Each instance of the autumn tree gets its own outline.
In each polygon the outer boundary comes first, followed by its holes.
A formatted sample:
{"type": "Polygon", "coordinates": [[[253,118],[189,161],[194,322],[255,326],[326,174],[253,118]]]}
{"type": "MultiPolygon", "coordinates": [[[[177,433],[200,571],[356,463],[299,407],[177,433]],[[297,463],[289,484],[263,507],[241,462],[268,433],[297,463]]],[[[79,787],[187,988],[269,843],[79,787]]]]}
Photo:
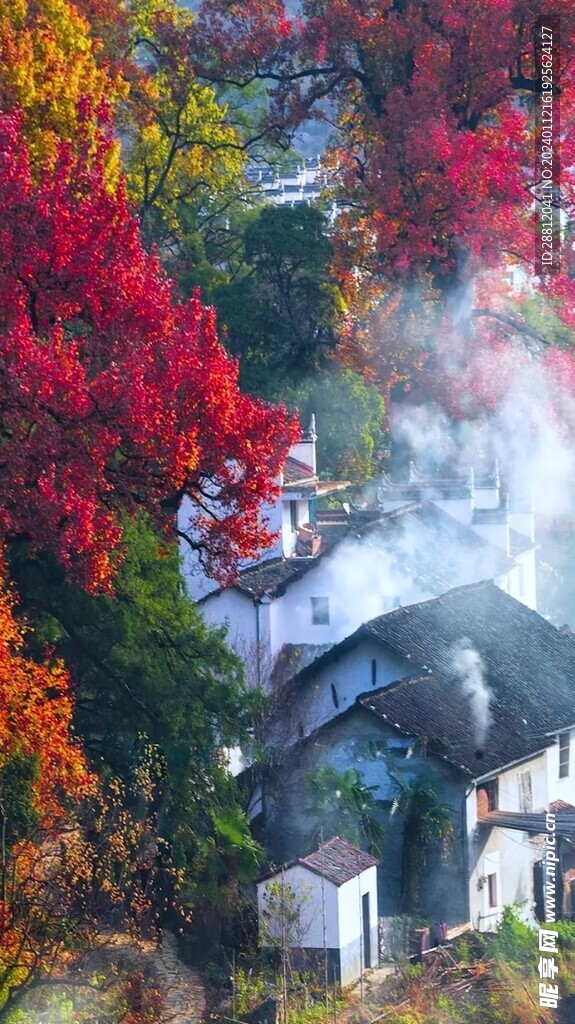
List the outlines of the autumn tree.
{"type": "Polygon", "coordinates": [[[193,15],[169,0],[157,4],[146,0],[131,5],[128,42],[131,64],[124,62],[124,74],[130,90],[118,105],[118,121],[122,136],[123,160],[127,178],[129,196],[136,206],[146,238],[170,250],[173,260],[184,259],[187,246],[194,243],[233,199],[248,188],[243,173],[245,157],[241,134],[227,121],[225,105],[220,105],[213,89],[197,80],[189,52],[189,36],[193,29],[193,15]]]}
{"type": "Polygon", "coordinates": [[[5,561],[2,553],[0,603],[0,1007],[34,976],[43,963],[47,966],[65,939],[60,912],[55,904],[57,886],[52,885],[58,855],[54,848],[56,837],[68,820],[67,803],[87,796],[93,789],[93,781],[83,754],[72,728],[72,683],[61,661],[52,661],[48,655],[38,664],[25,656],[25,630],[15,619],[13,596],[7,584],[5,561]],[[52,845],[40,855],[36,840],[39,833],[48,841],[49,834],[53,837],[52,845]]]}
{"type": "Polygon", "coordinates": [[[142,516],[126,525],[124,532],[125,557],[116,574],[113,595],[90,595],[65,580],[62,569],[49,557],[28,558],[25,546],[13,546],[11,564],[22,604],[36,628],[29,647],[37,653],[39,641],[47,640],[61,658],[75,669],[75,725],[87,752],[103,778],[119,777],[128,787],[147,764],[148,799],[138,801],[139,812],[169,845],[176,865],[182,872],[182,892],[188,906],[198,910],[204,922],[225,911],[233,915],[236,876],[252,877],[259,862],[259,848],[253,843],[234,780],[224,777],[225,748],[240,744],[248,748],[252,721],[262,699],[244,683],[242,662],[226,647],[224,631],[207,627],[183,590],[177,546],[156,536],[142,516]]]}
{"type": "Polygon", "coordinates": [[[267,534],[257,518],[261,502],[274,493],[274,480],[298,427],[282,409],[272,409],[239,393],[236,366],[217,341],[214,313],[194,297],[187,305],[178,302],[154,255],[145,253],[121,188],[110,191],[105,181],[106,144],[89,163],[62,146],[55,166],[45,169],[38,184],[32,180],[27,148],[20,131],[21,115],[2,117],[0,159],[1,276],[0,287],[0,322],[2,417],[2,529],[9,538],[29,536],[37,548],[53,549],[65,566],[96,587],[108,583],[121,535],[120,513],[145,508],[162,529],[185,495],[191,498],[196,511],[188,543],[203,552],[209,569],[224,578],[238,557],[260,548],[267,534]]]}
{"type": "MultiPolygon", "coordinates": [[[[100,60],[101,43],[91,33],[89,23],[76,6],[65,0],[6,0],[0,11],[0,110],[7,112],[15,108],[21,112],[20,130],[28,141],[28,157],[33,173],[40,174],[40,168],[57,159],[59,145],[63,140],[74,146],[78,141],[85,147],[87,142],[95,144],[100,132],[97,113],[101,108],[114,102],[125,88],[120,77],[107,60],[100,60]]],[[[113,179],[118,173],[118,147],[109,147],[106,154],[107,172],[113,179]]]]}
{"type": "MultiPolygon", "coordinates": [[[[338,129],[330,156],[344,208],[337,224],[341,267],[362,266],[385,282],[387,288],[432,286],[448,303],[451,320],[470,315],[469,283],[479,269],[500,264],[503,254],[512,254],[532,272],[535,247],[531,209],[539,188],[532,151],[535,106],[542,91],[541,52],[535,27],[539,9],[528,0],[492,0],[478,9],[474,0],[430,6],[409,1],[359,4],[354,0],[303,0],[301,18],[288,18],[281,0],[263,5],[256,0],[228,4],[220,0],[204,0],[191,42],[199,71],[210,81],[265,82],[271,97],[266,130],[290,132],[308,116],[326,116],[320,105],[328,96],[338,129]]],[[[573,40],[574,14],[568,0],[554,0],[547,13],[561,17],[561,49],[555,87],[561,99],[563,123],[563,166],[562,199],[569,214],[572,197],[573,40]]],[[[565,277],[560,286],[570,291],[565,277]]]]}

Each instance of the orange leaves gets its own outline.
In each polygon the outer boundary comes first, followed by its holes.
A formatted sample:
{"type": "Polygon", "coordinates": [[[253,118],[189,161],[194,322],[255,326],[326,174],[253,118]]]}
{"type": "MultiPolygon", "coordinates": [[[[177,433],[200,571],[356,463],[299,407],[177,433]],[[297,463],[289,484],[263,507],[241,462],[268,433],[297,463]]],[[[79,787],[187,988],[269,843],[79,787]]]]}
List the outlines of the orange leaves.
{"type": "Polygon", "coordinates": [[[50,663],[48,657],[41,663],[32,662],[24,653],[24,630],[14,617],[13,598],[7,586],[3,554],[0,563],[0,772],[17,755],[38,760],[38,770],[34,790],[34,804],[42,825],[47,828],[62,814],[62,797],[80,798],[92,789],[92,780],[82,752],[72,733],[73,696],[70,678],[60,662],[50,663]]]}

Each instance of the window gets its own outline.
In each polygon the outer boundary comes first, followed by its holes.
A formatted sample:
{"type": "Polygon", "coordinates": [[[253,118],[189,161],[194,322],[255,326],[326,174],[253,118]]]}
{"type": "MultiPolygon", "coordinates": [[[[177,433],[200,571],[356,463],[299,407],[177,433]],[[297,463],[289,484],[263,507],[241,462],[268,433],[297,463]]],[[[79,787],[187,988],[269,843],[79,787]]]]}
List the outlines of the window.
{"type": "Polygon", "coordinates": [[[519,801],[520,811],[524,813],[531,813],[533,808],[532,791],[532,780],[530,771],[524,771],[519,773],[518,777],[519,787],[519,801]]]}
{"type": "Polygon", "coordinates": [[[493,779],[477,788],[477,805],[479,817],[487,812],[493,811],[498,809],[498,779],[493,779]]]}
{"type": "Polygon", "coordinates": [[[565,778],[569,777],[570,771],[570,732],[560,734],[559,741],[559,778],[565,778]]]}
{"type": "Polygon", "coordinates": [[[490,909],[498,906],[497,897],[497,877],[496,873],[492,873],[487,876],[488,890],[488,901],[490,909]]]}
{"type": "Polygon", "coordinates": [[[377,663],[376,659],[372,659],[371,664],[371,685],[374,686],[376,685],[377,677],[377,663]]]}
{"type": "Polygon", "coordinates": [[[489,781],[486,785],[488,800],[488,810],[493,811],[498,809],[498,779],[494,779],[489,781]]]}
{"type": "Polygon", "coordinates": [[[330,621],[329,610],[329,597],[311,597],[312,613],[312,623],[315,625],[328,625],[330,621]]]}
{"type": "Polygon", "coordinates": [[[289,501],[290,511],[290,524],[292,532],[296,532],[298,524],[297,521],[297,501],[289,501]]]}
{"type": "Polygon", "coordinates": [[[335,708],[338,709],[339,707],[339,700],[336,688],[334,684],[332,682],[331,687],[331,691],[333,703],[335,708]]]}

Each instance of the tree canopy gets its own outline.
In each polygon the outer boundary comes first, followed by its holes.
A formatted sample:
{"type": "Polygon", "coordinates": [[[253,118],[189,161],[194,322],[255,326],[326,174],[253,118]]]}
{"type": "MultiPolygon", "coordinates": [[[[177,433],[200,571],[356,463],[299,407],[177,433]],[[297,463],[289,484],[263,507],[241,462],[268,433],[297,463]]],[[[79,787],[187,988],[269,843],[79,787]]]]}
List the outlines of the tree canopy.
{"type": "Polygon", "coordinates": [[[62,146],[54,167],[45,168],[37,185],[31,178],[27,147],[21,135],[21,116],[12,113],[0,121],[1,308],[0,331],[3,448],[2,525],[6,536],[29,535],[38,546],[53,549],[66,567],[95,587],[108,584],[121,534],[119,513],[146,508],[160,528],[166,526],[166,509],[175,510],[184,495],[191,497],[198,511],[192,543],[205,551],[209,568],[225,575],[238,557],[261,548],[262,538],[257,514],[261,501],[273,493],[274,479],[298,428],[283,410],[270,407],[239,393],[236,366],[218,343],[214,313],[195,296],[187,305],[178,301],[154,254],[146,254],[121,188],[108,189],[103,172],[106,145],[90,165],[62,146]]]}

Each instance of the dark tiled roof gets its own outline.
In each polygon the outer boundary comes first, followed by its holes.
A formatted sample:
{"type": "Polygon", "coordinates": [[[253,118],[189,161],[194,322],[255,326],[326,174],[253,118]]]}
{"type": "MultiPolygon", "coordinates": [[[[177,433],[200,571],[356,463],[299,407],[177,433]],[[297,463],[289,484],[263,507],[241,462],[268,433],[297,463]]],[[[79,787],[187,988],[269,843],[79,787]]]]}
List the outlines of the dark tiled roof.
{"type": "Polygon", "coordinates": [[[394,558],[398,572],[415,581],[425,590],[437,594],[471,581],[499,576],[513,565],[503,551],[430,502],[409,505],[381,515],[375,520],[371,514],[353,514],[349,517],[329,517],[325,523],[319,518],[316,527],[323,540],[320,555],[313,558],[271,559],[242,571],[235,587],[256,599],[266,593],[274,597],[282,596],[289,586],[315,567],[320,559],[346,538],[362,539],[394,558]]]}
{"type": "Polygon", "coordinates": [[[288,643],[283,645],[278,653],[271,676],[271,686],[281,686],[311,664],[329,650],[334,644],[298,644],[288,643]]]}
{"type": "Polygon", "coordinates": [[[476,779],[542,749],[550,742],[538,737],[529,742],[525,740],[526,727],[516,717],[500,708],[491,707],[493,718],[481,756],[478,755],[474,722],[470,703],[453,679],[439,679],[432,675],[413,677],[374,693],[368,693],[359,698],[361,705],[407,735],[425,739],[427,754],[435,754],[476,779]]]}
{"type": "Polygon", "coordinates": [[[373,866],[377,866],[379,862],[375,857],[353,846],[336,835],[313,853],[298,859],[298,863],[317,874],[322,875],[337,886],[341,886],[362,872],[373,866]]]}
{"type": "Polygon", "coordinates": [[[493,579],[511,568],[512,562],[503,551],[441,509],[430,501],[409,505],[385,514],[375,523],[368,524],[357,533],[395,556],[398,570],[411,577],[425,590],[438,594],[454,587],[486,578],[493,579]]]}
{"type": "MultiPolygon", "coordinates": [[[[433,675],[420,676],[363,698],[362,703],[408,733],[425,736],[437,743],[443,756],[476,777],[543,749],[548,735],[575,725],[575,645],[557,628],[489,582],[455,589],[439,598],[390,612],[361,627],[352,638],[356,643],[364,636],[372,636],[433,675]],[[453,665],[454,651],[463,644],[476,650],[484,664],[483,680],[492,692],[491,712],[492,720],[482,756],[478,757],[470,703],[463,693],[453,665]]],[[[319,661],[331,658],[338,649],[338,644],[319,661]]]]}
{"type": "Polygon", "coordinates": [[[317,556],[307,558],[293,558],[289,559],[279,558],[270,559],[241,571],[239,578],[234,587],[256,600],[267,594],[274,597],[282,596],[290,584],[304,575],[317,563],[317,556]]]}

